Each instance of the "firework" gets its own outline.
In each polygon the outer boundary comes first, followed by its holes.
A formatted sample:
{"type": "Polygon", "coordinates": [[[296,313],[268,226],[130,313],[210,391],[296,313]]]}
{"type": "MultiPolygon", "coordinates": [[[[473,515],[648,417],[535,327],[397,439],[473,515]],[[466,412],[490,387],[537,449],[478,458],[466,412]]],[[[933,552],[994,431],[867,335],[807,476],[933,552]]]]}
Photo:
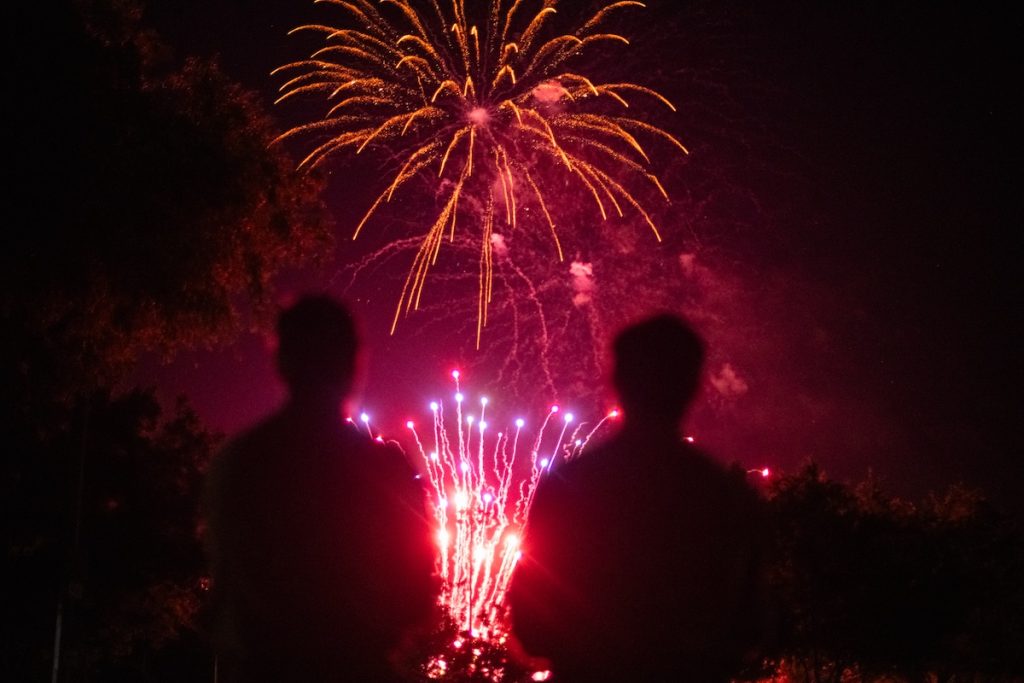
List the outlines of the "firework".
{"type": "Polygon", "coordinates": [[[431,403],[431,435],[421,435],[411,421],[407,423],[424,462],[436,524],[439,572],[443,581],[442,604],[459,628],[475,639],[500,640],[506,632],[505,594],[515,565],[521,555],[520,541],[537,486],[558,460],[575,458],[605,421],[618,415],[614,411],[588,430],[586,424],[577,424],[572,414],[563,412],[553,405],[531,438],[524,419],[517,419],[508,430],[491,432],[487,419],[488,399],[482,398],[474,409],[468,408],[455,371],[454,416],[446,417],[443,401],[431,403]],[[423,442],[424,436],[433,445],[429,448],[423,442]]]}
{"type": "Polygon", "coordinates": [[[309,24],[293,30],[322,33],[326,44],[307,59],[287,64],[273,73],[287,75],[278,102],[301,95],[321,98],[328,108],[323,118],[288,130],[279,140],[300,136],[315,141],[299,167],[312,168],[337,155],[383,150],[396,160],[396,171],[355,229],[355,238],[372,215],[413,178],[432,176],[442,205],[420,241],[394,313],[392,333],[401,315],[419,307],[427,273],[436,260],[444,237],[452,240],[466,199],[472,198],[471,220],[479,226],[479,283],[476,340],[478,346],[493,292],[492,240],[501,224],[511,230],[526,220],[525,209],[549,233],[558,259],[564,258],[558,231],[543,186],[551,187],[551,173],[560,173],[591,199],[601,220],[631,212],[642,218],[660,241],[659,230],[632,186],[634,179],[649,185],[651,193],[669,198],[650,166],[650,156],[641,141],[668,144],[686,153],[682,143],[664,130],[628,114],[631,99],[650,99],[675,110],[667,99],[650,88],[630,82],[607,82],[577,66],[588,49],[630,41],[605,29],[609,17],[621,10],[645,5],[631,0],[610,3],[570,34],[553,30],[555,1],[493,0],[466,8],[466,1],[412,0],[316,0],[334,5],[349,16],[348,28],[309,24]]]}

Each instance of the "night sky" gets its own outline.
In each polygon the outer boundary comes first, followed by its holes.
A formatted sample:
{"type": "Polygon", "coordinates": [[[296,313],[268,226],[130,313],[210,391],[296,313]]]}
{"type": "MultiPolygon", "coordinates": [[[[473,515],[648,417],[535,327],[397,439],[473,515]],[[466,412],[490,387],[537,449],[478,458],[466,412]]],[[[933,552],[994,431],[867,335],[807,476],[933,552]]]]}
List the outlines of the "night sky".
{"type": "MultiPolygon", "coordinates": [[[[677,307],[691,316],[711,343],[708,387],[690,425],[699,442],[723,460],[788,469],[813,456],[834,476],[856,478],[875,471],[893,490],[913,495],[963,479],[1017,508],[1024,467],[1018,439],[1021,411],[1019,313],[1020,146],[1021,23],[996,5],[874,2],[674,3],[653,0],[616,27],[634,40],[630,49],[593,58],[669,95],[680,112],[656,121],[684,139],[693,154],[666,165],[664,178],[674,202],[664,225],[665,245],[644,249],[644,265],[689,283],[691,295],[677,307]]],[[[403,233],[400,220],[369,227],[364,244],[346,239],[374,194],[373,165],[335,165],[327,197],[337,216],[339,253],[326,266],[288,275],[281,280],[282,300],[306,289],[329,289],[352,300],[370,347],[370,375],[364,402],[386,433],[397,433],[407,417],[425,416],[427,402],[447,390],[446,373],[458,365],[499,403],[503,385],[486,356],[508,349],[486,335],[481,353],[472,350],[471,321],[431,326],[426,314],[407,319],[391,339],[386,334],[404,266],[393,264],[349,288],[345,267],[403,233]]],[[[299,23],[339,21],[341,13],[298,0],[252,2],[153,0],[146,18],[181,53],[218,54],[227,73],[272,102],[278,82],[267,76],[274,67],[304,56],[310,43],[284,34],[299,23]]],[[[264,336],[251,334],[227,349],[184,354],[168,366],[148,359],[139,370],[139,381],[156,384],[165,397],[186,392],[210,425],[232,433],[270,411],[282,397],[264,336]]],[[[571,246],[566,264],[551,263],[552,277],[568,280],[568,260],[592,262],[598,296],[628,298],[601,279],[612,267],[614,245],[595,241],[571,246]]],[[[434,304],[475,294],[475,285],[453,279],[436,285],[434,304]]],[[[301,105],[275,108],[283,128],[310,115],[301,105]]],[[[519,407],[557,397],[527,396],[521,386],[510,399],[519,407]]],[[[595,387],[603,380],[596,365],[581,362],[582,372],[595,387]]],[[[563,2],[558,13],[570,16],[582,3],[563,2]]],[[[660,281],[639,282],[638,298],[660,281]]],[[[574,397],[567,388],[557,399],[570,406],[574,397]]],[[[605,406],[580,406],[591,414],[605,406]]]]}

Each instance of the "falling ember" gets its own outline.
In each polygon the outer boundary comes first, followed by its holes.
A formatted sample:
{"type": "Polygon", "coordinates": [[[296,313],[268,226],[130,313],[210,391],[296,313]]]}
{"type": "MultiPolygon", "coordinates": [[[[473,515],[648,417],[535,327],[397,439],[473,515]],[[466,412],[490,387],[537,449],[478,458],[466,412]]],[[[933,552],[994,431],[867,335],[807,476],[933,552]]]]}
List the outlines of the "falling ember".
{"type": "Polygon", "coordinates": [[[612,415],[607,416],[583,434],[584,424],[580,424],[571,435],[565,435],[573,417],[565,415],[557,438],[545,434],[557,409],[552,409],[531,436],[524,433],[525,419],[515,419],[513,428],[490,435],[483,428],[489,401],[482,397],[477,414],[466,414],[466,402],[457,373],[452,373],[455,385],[454,415],[446,418],[443,401],[431,402],[432,435],[420,435],[412,421],[407,423],[424,462],[436,527],[438,570],[443,582],[441,603],[462,632],[484,640],[496,641],[507,633],[507,615],[504,600],[512,572],[522,554],[522,534],[537,487],[555,457],[570,459],[577,456],[589,440],[612,415]],[[432,439],[429,450],[422,439],[432,439]]]}
{"type": "Polygon", "coordinates": [[[493,294],[493,234],[504,225],[511,231],[521,222],[550,234],[554,253],[564,259],[558,228],[547,207],[552,199],[545,190],[569,180],[576,192],[592,201],[597,218],[631,215],[642,219],[659,241],[660,233],[634,184],[646,186],[646,193],[667,201],[668,195],[651,168],[650,144],[660,144],[688,153],[684,145],[669,133],[635,116],[634,103],[650,99],[675,111],[668,99],[650,88],[630,82],[605,82],[599,73],[588,73],[580,57],[596,46],[629,45],[629,39],[607,30],[608,17],[626,8],[644,8],[642,1],[621,0],[607,4],[571,33],[554,30],[557,0],[548,0],[532,11],[520,0],[504,0],[415,3],[410,0],[333,0],[330,4],[350,17],[343,27],[309,24],[291,31],[321,33],[325,44],[307,58],[278,67],[272,74],[286,77],[278,103],[295,97],[318,97],[326,107],[323,117],[285,132],[277,141],[298,137],[311,144],[299,167],[308,170],[342,154],[381,153],[396,161],[394,173],[355,229],[354,239],[373,215],[413,178],[433,178],[442,207],[425,230],[395,309],[392,332],[401,316],[419,308],[426,278],[446,237],[452,242],[460,214],[480,235],[477,347],[493,294]],[[464,204],[474,205],[473,215],[465,215],[464,204]]]}

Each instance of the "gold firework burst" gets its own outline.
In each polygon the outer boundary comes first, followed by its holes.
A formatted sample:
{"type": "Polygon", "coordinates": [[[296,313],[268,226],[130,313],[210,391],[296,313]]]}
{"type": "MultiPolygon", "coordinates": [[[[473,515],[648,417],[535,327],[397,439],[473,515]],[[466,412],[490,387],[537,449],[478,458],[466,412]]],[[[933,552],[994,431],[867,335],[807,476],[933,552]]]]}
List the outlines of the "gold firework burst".
{"type": "Polygon", "coordinates": [[[432,173],[446,181],[444,204],[422,239],[397,304],[391,332],[401,316],[419,307],[427,273],[436,260],[445,235],[453,240],[462,199],[470,193],[479,199],[481,235],[477,347],[492,295],[492,238],[496,220],[515,229],[520,207],[527,202],[536,204],[561,261],[563,248],[538,174],[550,168],[570,176],[590,197],[603,220],[612,212],[636,211],[660,241],[658,229],[644,206],[618,178],[624,173],[645,180],[667,201],[667,193],[650,169],[650,159],[640,139],[668,143],[687,153],[682,143],[662,129],[626,114],[632,95],[649,98],[675,110],[667,99],[650,88],[630,82],[604,83],[575,67],[587,46],[603,43],[630,43],[624,36],[604,31],[608,17],[618,10],[645,5],[633,0],[616,1],[602,8],[571,34],[552,32],[549,24],[556,13],[556,0],[542,0],[540,9],[528,10],[531,0],[493,0],[470,4],[480,26],[467,14],[466,0],[451,0],[450,7],[439,0],[315,0],[338,7],[349,15],[349,28],[305,24],[291,31],[322,33],[325,44],[307,59],[283,65],[272,73],[289,75],[277,103],[298,96],[321,97],[328,107],[323,118],[288,130],[278,141],[300,136],[316,141],[299,168],[312,168],[335,156],[383,148],[399,156],[398,170],[355,229],[354,239],[378,208],[414,177],[432,173]],[[608,113],[606,102],[611,102],[620,112],[608,113]]]}

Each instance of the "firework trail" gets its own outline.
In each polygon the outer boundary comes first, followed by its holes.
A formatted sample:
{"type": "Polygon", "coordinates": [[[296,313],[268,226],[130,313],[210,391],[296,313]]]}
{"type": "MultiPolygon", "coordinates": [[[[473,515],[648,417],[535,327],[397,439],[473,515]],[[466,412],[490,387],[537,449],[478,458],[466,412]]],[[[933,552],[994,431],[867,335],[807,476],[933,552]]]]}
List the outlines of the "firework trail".
{"type": "MultiPolygon", "coordinates": [[[[565,396],[576,396],[577,387],[560,380],[561,371],[551,360],[560,357],[552,342],[559,340],[559,333],[567,324],[564,306],[560,306],[548,274],[535,274],[537,250],[522,246],[522,259],[514,257],[503,241],[496,250],[494,273],[494,291],[499,295],[490,315],[488,354],[472,353],[472,323],[477,301],[468,294],[473,276],[459,269],[437,272],[432,277],[435,284],[457,295],[446,297],[443,302],[428,302],[421,307],[425,314],[410,338],[387,340],[396,356],[408,357],[413,351],[408,345],[420,343],[423,338],[443,339],[446,347],[459,350],[462,366],[478,377],[490,377],[489,385],[525,408],[539,410],[565,396]]],[[[371,288],[386,280],[394,280],[397,263],[410,248],[415,249],[416,237],[391,241],[367,256],[341,269],[331,281],[345,296],[358,301],[369,301],[377,294],[371,288]]],[[[449,250],[468,255],[474,248],[465,236],[457,236],[449,250]]],[[[579,363],[567,362],[566,367],[585,373],[592,379],[601,372],[595,367],[579,368],[579,363]]]]}
{"type": "MultiPolygon", "coordinates": [[[[625,238],[622,245],[611,236],[603,242],[604,247],[568,254],[565,262],[554,267],[543,259],[539,240],[520,233],[500,242],[494,253],[494,291],[496,296],[486,334],[486,353],[474,353],[472,338],[476,302],[471,293],[473,275],[455,268],[439,270],[432,275],[432,283],[447,293],[443,300],[425,302],[422,315],[408,334],[380,341],[410,372],[421,373],[424,369],[414,360],[423,343],[442,343],[454,363],[485,382],[484,389],[497,393],[524,409],[543,411],[549,404],[568,399],[587,411],[608,408],[608,399],[601,380],[607,367],[609,342],[617,330],[653,310],[696,310],[698,292],[693,278],[686,278],[680,266],[652,241],[632,245],[625,238]]],[[[340,270],[331,284],[350,299],[364,301],[379,298],[381,281],[396,282],[399,261],[416,238],[407,238],[386,243],[378,250],[340,270]]],[[[450,252],[466,257],[473,249],[467,238],[457,236],[450,252]]],[[[675,249],[676,234],[665,241],[675,249]]]]}
{"type": "Polygon", "coordinates": [[[504,599],[512,572],[521,555],[520,541],[537,486],[558,459],[575,458],[607,420],[618,416],[615,410],[586,431],[586,424],[574,425],[574,417],[553,405],[531,439],[524,431],[525,420],[515,419],[514,428],[491,435],[487,418],[488,398],[480,398],[478,410],[469,410],[455,370],[454,419],[446,418],[443,402],[431,403],[432,422],[429,436],[418,433],[413,422],[407,423],[425,465],[426,477],[431,486],[431,505],[435,515],[439,570],[443,583],[441,602],[458,627],[473,638],[498,641],[507,631],[504,599]],[[422,442],[427,437],[430,448],[422,442]]]}
{"type": "Polygon", "coordinates": [[[340,154],[383,151],[393,157],[397,170],[355,229],[355,238],[373,214],[412,179],[433,175],[442,205],[420,242],[394,313],[392,333],[401,315],[419,308],[428,271],[436,262],[442,241],[454,239],[459,215],[478,223],[479,256],[476,343],[478,347],[493,295],[493,236],[500,225],[513,231],[519,222],[537,222],[548,232],[559,261],[564,258],[558,227],[549,208],[553,200],[543,188],[570,178],[578,193],[589,195],[601,220],[630,212],[641,217],[660,241],[658,229],[633,186],[638,181],[667,202],[668,196],[658,178],[650,170],[651,159],[641,140],[665,143],[687,154],[682,143],[664,130],[625,113],[634,97],[652,99],[676,111],[666,98],[650,88],[630,82],[607,83],[577,66],[587,50],[629,40],[604,28],[609,17],[622,9],[645,6],[633,0],[614,2],[600,9],[571,34],[554,30],[556,1],[500,0],[468,5],[464,0],[414,2],[410,0],[316,0],[334,5],[350,16],[346,28],[315,24],[293,29],[323,34],[326,44],[307,59],[284,65],[273,73],[287,75],[279,102],[298,96],[314,96],[328,108],[322,119],[292,128],[277,140],[301,137],[313,142],[299,168],[313,168],[340,154]]]}

